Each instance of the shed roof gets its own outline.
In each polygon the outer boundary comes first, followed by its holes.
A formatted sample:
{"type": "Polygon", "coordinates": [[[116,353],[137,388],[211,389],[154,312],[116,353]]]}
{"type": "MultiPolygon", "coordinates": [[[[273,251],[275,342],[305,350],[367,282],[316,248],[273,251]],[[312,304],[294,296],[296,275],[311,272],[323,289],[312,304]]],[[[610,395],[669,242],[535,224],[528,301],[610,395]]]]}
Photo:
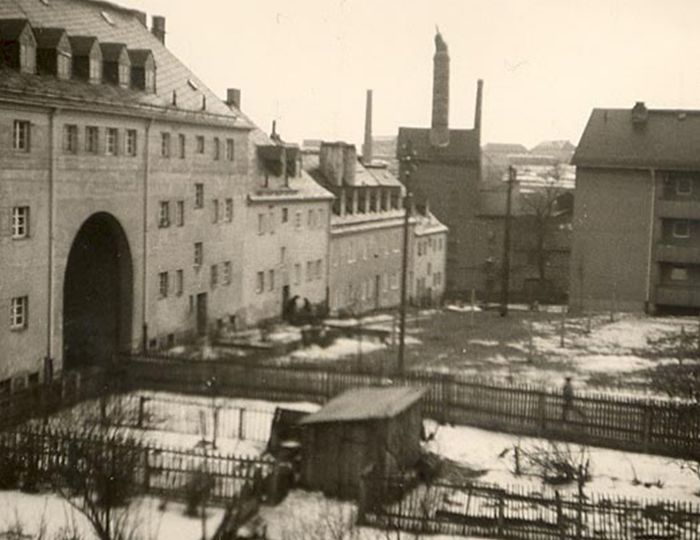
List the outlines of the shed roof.
{"type": "Polygon", "coordinates": [[[422,388],[404,387],[368,387],[348,390],[330,401],[317,412],[302,419],[301,424],[313,424],[373,420],[391,418],[404,411],[422,398],[426,391],[422,388]]]}

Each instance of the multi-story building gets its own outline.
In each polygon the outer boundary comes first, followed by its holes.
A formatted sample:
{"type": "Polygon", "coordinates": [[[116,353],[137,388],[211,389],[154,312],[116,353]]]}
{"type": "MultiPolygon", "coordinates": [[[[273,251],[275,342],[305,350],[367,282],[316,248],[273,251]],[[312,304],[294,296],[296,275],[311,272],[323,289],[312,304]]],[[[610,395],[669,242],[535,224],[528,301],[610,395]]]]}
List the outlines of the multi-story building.
{"type": "Polygon", "coordinates": [[[696,150],[700,135],[700,112],[687,110],[650,110],[640,101],[631,109],[595,109],[591,115],[573,159],[577,168],[574,211],[570,301],[573,308],[594,309],[643,310],[653,312],[662,307],[700,309],[700,157],[696,150]]]}
{"type": "MultiPolygon", "coordinates": [[[[418,211],[422,212],[427,200],[432,213],[450,229],[447,252],[446,286],[448,295],[466,295],[481,278],[481,262],[474,259],[475,244],[478,240],[472,232],[477,229],[478,199],[477,195],[481,174],[481,159],[480,144],[481,134],[482,82],[478,81],[474,125],[473,129],[450,129],[448,121],[449,103],[449,56],[447,46],[439,32],[435,39],[432,122],[431,128],[416,128],[400,127],[398,136],[397,151],[400,157],[410,149],[414,154],[413,163],[417,165],[410,175],[411,188],[418,211]]],[[[405,164],[400,163],[400,177],[403,181],[406,176],[405,164]]]]}
{"type": "Polygon", "coordinates": [[[447,227],[439,221],[429,211],[423,214],[413,213],[409,250],[409,260],[407,282],[407,291],[408,299],[413,305],[428,306],[438,303],[442,300],[445,290],[446,251],[447,251],[448,231],[447,227]]]}

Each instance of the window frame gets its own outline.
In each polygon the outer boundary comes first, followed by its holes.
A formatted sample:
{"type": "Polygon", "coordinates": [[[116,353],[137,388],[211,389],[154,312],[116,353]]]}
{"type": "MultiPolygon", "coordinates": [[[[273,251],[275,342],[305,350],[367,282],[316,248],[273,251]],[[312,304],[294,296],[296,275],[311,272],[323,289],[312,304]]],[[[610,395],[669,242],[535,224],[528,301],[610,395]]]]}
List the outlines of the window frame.
{"type": "Polygon", "coordinates": [[[171,223],[170,218],[170,201],[159,201],[158,228],[166,228],[170,227],[171,223]]]}
{"type": "Polygon", "coordinates": [[[115,156],[119,155],[119,137],[118,128],[108,127],[106,131],[105,155],[111,156],[115,156]]]}
{"type": "Polygon", "coordinates": [[[27,329],[28,325],[28,298],[27,294],[22,296],[14,297],[11,298],[10,307],[10,331],[22,331],[27,329]]]}
{"type": "Polygon", "coordinates": [[[183,269],[177,269],[176,272],[175,295],[179,297],[184,294],[184,273],[183,269]]]}
{"type": "Polygon", "coordinates": [[[205,154],[205,137],[202,135],[197,135],[196,138],[196,145],[195,150],[196,154],[202,155],[205,154]]]}
{"type": "Polygon", "coordinates": [[[161,132],[161,157],[168,160],[171,156],[171,134],[168,132],[161,132]]]}
{"type": "Polygon", "coordinates": [[[78,150],[78,128],[77,124],[64,124],[63,135],[63,152],[67,154],[77,154],[78,150]]]}
{"type": "Polygon", "coordinates": [[[185,134],[180,133],[179,135],[178,133],[178,155],[180,159],[185,159],[186,157],[186,138],[185,134]]]}
{"type": "Polygon", "coordinates": [[[265,275],[264,271],[258,271],[256,274],[256,293],[261,294],[264,292],[265,288],[265,275]]]}
{"type": "Polygon", "coordinates": [[[213,140],[214,150],[213,155],[213,159],[214,161],[218,161],[220,160],[221,152],[221,145],[219,137],[214,137],[213,140]]]}
{"type": "Polygon", "coordinates": [[[229,223],[233,222],[234,215],[234,211],[233,198],[226,198],[225,201],[225,221],[229,223]]]}
{"type": "Polygon", "coordinates": [[[158,298],[162,300],[167,298],[169,293],[169,274],[166,270],[165,272],[158,272],[158,298]]]}
{"type": "Polygon", "coordinates": [[[31,149],[31,123],[27,120],[23,120],[15,119],[13,123],[13,150],[16,152],[29,153],[31,149]]]}
{"type": "Polygon", "coordinates": [[[676,195],[684,196],[688,196],[692,194],[692,179],[688,177],[677,177],[675,180],[675,191],[676,195]],[[687,182],[688,189],[684,190],[680,189],[683,182],[687,182]]]}
{"type": "Polygon", "coordinates": [[[226,141],[226,155],[227,161],[232,162],[234,161],[235,157],[235,143],[233,138],[227,138],[226,141]]]}
{"type": "Polygon", "coordinates": [[[204,183],[195,183],[195,200],[194,209],[202,209],[204,206],[204,183]]]}
{"type": "Polygon", "coordinates": [[[11,213],[11,236],[13,240],[20,240],[30,238],[30,227],[31,223],[30,221],[31,213],[30,206],[26,205],[19,206],[13,206],[11,213]]]}
{"type": "Polygon", "coordinates": [[[85,126],[85,152],[91,154],[99,154],[99,126],[85,126]]]}
{"type": "Polygon", "coordinates": [[[138,137],[136,129],[127,129],[126,132],[125,142],[126,140],[125,149],[125,155],[131,157],[135,157],[137,154],[137,144],[138,137]]]}
{"type": "Polygon", "coordinates": [[[199,268],[204,264],[204,259],[203,242],[194,242],[194,267],[199,268]]]}
{"type": "Polygon", "coordinates": [[[690,220],[686,219],[684,220],[677,220],[673,221],[672,234],[674,238],[690,238],[690,220]],[[684,233],[678,232],[678,226],[682,225],[686,228],[684,233]]]}
{"type": "Polygon", "coordinates": [[[183,227],[185,224],[185,200],[177,200],[176,203],[176,225],[179,227],[183,227]]]}

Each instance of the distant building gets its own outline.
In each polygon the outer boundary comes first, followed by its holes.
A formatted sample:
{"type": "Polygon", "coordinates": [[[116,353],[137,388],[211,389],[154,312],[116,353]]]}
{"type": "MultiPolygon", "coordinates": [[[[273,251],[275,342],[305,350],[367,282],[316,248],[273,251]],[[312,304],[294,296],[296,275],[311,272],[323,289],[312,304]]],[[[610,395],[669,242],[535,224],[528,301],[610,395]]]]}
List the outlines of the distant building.
{"type": "Polygon", "coordinates": [[[594,109],[572,160],[577,168],[571,270],[571,306],[576,309],[655,310],[666,307],[699,309],[700,304],[700,155],[697,151],[700,141],[700,111],[684,110],[650,110],[641,101],[631,109],[594,109]]]}

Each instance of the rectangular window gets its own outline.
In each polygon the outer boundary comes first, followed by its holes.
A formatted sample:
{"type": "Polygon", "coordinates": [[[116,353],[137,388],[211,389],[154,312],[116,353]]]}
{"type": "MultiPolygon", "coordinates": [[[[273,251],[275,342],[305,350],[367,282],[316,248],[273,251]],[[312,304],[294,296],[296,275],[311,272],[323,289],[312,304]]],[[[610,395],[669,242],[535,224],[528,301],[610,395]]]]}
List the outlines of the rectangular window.
{"type": "Polygon", "coordinates": [[[681,195],[690,195],[692,192],[692,179],[685,177],[681,177],[676,179],[676,185],[675,183],[676,190],[676,194],[681,195]]]}
{"type": "Polygon", "coordinates": [[[212,289],[216,288],[218,284],[218,265],[215,264],[210,266],[210,284],[212,289]]]}
{"type": "Polygon", "coordinates": [[[203,208],[204,204],[204,185],[201,183],[195,183],[195,209],[199,209],[203,208]]]}
{"type": "Polygon", "coordinates": [[[134,129],[127,129],[126,134],[126,156],[136,156],[137,152],[137,131],[134,129]]]}
{"type": "Polygon", "coordinates": [[[99,128],[95,126],[86,126],[85,131],[85,149],[87,153],[98,154],[99,138],[99,128]]]}
{"type": "Polygon", "coordinates": [[[677,238],[690,238],[690,224],[689,220],[677,220],[679,221],[674,221],[673,226],[673,236],[677,238]]]}
{"type": "Polygon", "coordinates": [[[295,227],[297,230],[301,228],[301,220],[302,222],[301,212],[297,211],[295,215],[295,227]]]}
{"type": "Polygon", "coordinates": [[[282,246],[280,249],[280,264],[284,264],[286,257],[286,247],[282,246]]]}
{"type": "Polygon", "coordinates": [[[176,218],[177,226],[180,227],[184,226],[185,222],[185,206],[184,201],[181,200],[176,202],[176,218]]]}
{"type": "Polygon", "coordinates": [[[307,223],[307,227],[310,229],[314,228],[313,227],[314,210],[309,210],[308,212],[307,223]]]}
{"type": "Polygon", "coordinates": [[[10,320],[10,328],[13,330],[21,330],[26,328],[28,323],[28,296],[23,296],[21,297],[15,297],[11,299],[10,320]]]}
{"type": "Polygon", "coordinates": [[[162,132],[161,135],[161,156],[164,158],[170,158],[170,133],[162,132]]]}
{"type": "Polygon", "coordinates": [[[182,269],[178,269],[176,272],[176,289],[175,294],[178,296],[182,296],[182,295],[184,291],[184,273],[182,269]]]}
{"type": "Polygon", "coordinates": [[[226,159],[229,161],[234,161],[234,140],[230,138],[226,140],[226,159]]]}
{"type": "Polygon", "coordinates": [[[169,201],[161,201],[159,204],[159,217],[158,224],[159,228],[166,228],[170,226],[170,208],[169,201]]]}
{"type": "Polygon", "coordinates": [[[325,227],[324,226],[324,220],[325,216],[324,215],[324,209],[319,209],[318,212],[318,226],[321,228],[325,227]]]}
{"type": "Polygon", "coordinates": [[[219,219],[219,200],[217,199],[213,199],[212,202],[212,222],[214,223],[218,223],[219,219]]]}
{"type": "Polygon", "coordinates": [[[168,272],[162,272],[158,274],[159,282],[159,298],[162,299],[167,298],[169,290],[169,279],[168,272]]]}
{"type": "Polygon", "coordinates": [[[219,160],[220,158],[220,140],[218,137],[214,137],[213,141],[214,147],[214,152],[213,159],[215,160],[219,160]]]}
{"type": "Polygon", "coordinates": [[[283,209],[282,207],[281,218],[282,223],[287,223],[288,221],[288,208],[284,207],[283,209]]]}
{"type": "Polygon", "coordinates": [[[315,264],[316,268],[316,279],[321,279],[322,277],[322,260],[320,259],[318,260],[317,260],[315,264]]]}
{"type": "Polygon", "coordinates": [[[196,139],[196,153],[199,154],[204,154],[205,150],[205,141],[204,136],[197,136],[196,139]]]}
{"type": "Polygon", "coordinates": [[[228,223],[232,222],[233,220],[234,211],[233,206],[233,199],[231,198],[227,198],[225,202],[225,218],[228,223]]]}
{"type": "Polygon", "coordinates": [[[260,271],[261,272],[257,272],[256,281],[256,292],[258,293],[262,293],[264,289],[264,272],[260,271]]]}
{"type": "Polygon", "coordinates": [[[670,275],[669,276],[671,281],[688,281],[688,272],[687,268],[679,267],[672,267],[670,271],[670,275]]]}
{"type": "Polygon", "coordinates": [[[203,263],[203,244],[200,242],[198,242],[194,244],[194,265],[198,267],[202,265],[203,263]]]}
{"type": "Polygon", "coordinates": [[[299,285],[300,284],[302,279],[301,272],[301,264],[297,263],[295,263],[294,268],[294,274],[295,285],[299,285]]]}
{"type": "Polygon", "coordinates": [[[310,283],[313,279],[313,269],[314,271],[313,265],[313,261],[308,261],[306,267],[306,281],[310,283]]]}
{"type": "Polygon", "coordinates": [[[13,130],[13,146],[14,150],[22,152],[29,152],[30,148],[30,121],[15,120],[13,130]]]}
{"type": "Polygon", "coordinates": [[[268,275],[269,278],[268,289],[270,291],[274,290],[274,281],[275,275],[274,270],[269,270],[268,275]]]}
{"type": "Polygon", "coordinates": [[[63,142],[63,149],[65,153],[73,154],[77,153],[78,143],[78,129],[77,125],[68,124],[64,125],[63,142]]]}
{"type": "Polygon", "coordinates": [[[29,229],[30,221],[29,223],[30,210],[29,206],[12,207],[12,239],[20,239],[29,237],[29,229]]]}
{"type": "Polygon", "coordinates": [[[179,158],[183,160],[186,156],[186,139],[184,134],[179,134],[178,137],[179,158]]]}
{"type": "Polygon", "coordinates": [[[263,235],[265,231],[265,214],[263,213],[259,213],[258,216],[258,233],[259,235],[263,235]]]}
{"type": "Polygon", "coordinates": [[[96,59],[91,59],[89,62],[90,68],[89,66],[90,72],[90,81],[94,83],[100,81],[102,77],[102,62],[96,59]]]}
{"type": "Polygon", "coordinates": [[[275,221],[274,210],[270,210],[269,212],[267,225],[268,225],[269,230],[270,234],[274,234],[275,230],[275,221]]]}
{"type": "Polygon", "coordinates": [[[113,156],[118,154],[118,130],[115,128],[107,128],[106,133],[106,151],[105,149],[107,155],[113,155],[113,156]]]}
{"type": "Polygon", "coordinates": [[[232,272],[231,268],[231,263],[232,262],[228,261],[223,263],[223,275],[222,280],[224,285],[230,285],[231,283],[231,276],[232,272]]]}

